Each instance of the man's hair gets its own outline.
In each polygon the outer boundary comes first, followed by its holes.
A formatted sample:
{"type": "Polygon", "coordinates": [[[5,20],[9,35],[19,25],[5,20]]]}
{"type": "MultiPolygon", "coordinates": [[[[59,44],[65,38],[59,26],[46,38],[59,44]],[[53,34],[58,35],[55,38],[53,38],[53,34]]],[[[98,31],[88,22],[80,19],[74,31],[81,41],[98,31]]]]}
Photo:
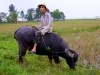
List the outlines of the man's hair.
{"type": "Polygon", "coordinates": [[[40,10],[41,6],[43,6],[47,11],[47,8],[43,5],[40,5],[39,8],[40,10]]]}

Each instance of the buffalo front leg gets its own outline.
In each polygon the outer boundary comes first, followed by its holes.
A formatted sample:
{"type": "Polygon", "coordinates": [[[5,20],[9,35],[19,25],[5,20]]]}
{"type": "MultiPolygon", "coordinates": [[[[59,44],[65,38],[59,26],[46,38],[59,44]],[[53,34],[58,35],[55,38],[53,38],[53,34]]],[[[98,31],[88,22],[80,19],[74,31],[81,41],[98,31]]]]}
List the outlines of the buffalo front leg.
{"type": "Polygon", "coordinates": [[[52,59],[53,57],[52,56],[48,56],[51,67],[52,65],[53,67],[52,63],[52,59]]]}
{"type": "Polygon", "coordinates": [[[59,56],[58,55],[54,55],[54,60],[59,70],[61,70],[61,64],[60,66],[59,56]]]}

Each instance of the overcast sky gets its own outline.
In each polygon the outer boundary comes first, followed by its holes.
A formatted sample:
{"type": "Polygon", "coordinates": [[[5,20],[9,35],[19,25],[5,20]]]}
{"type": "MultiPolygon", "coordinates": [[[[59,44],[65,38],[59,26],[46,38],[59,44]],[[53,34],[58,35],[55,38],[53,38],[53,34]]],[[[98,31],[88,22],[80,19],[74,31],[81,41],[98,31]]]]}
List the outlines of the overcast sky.
{"type": "Polygon", "coordinates": [[[0,0],[0,12],[7,12],[8,14],[9,6],[10,4],[14,4],[15,5],[15,9],[17,9],[19,11],[24,10],[26,12],[28,8],[36,8],[38,4],[45,3],[51,12],[52,11],[56,9],[60,9],[59,10],[64,12],[66,17],[66,19],[81,18],[87,17],[88,18],[94,18],[95,16],[99,16],[100,18],[100,0],[0,0]]]}

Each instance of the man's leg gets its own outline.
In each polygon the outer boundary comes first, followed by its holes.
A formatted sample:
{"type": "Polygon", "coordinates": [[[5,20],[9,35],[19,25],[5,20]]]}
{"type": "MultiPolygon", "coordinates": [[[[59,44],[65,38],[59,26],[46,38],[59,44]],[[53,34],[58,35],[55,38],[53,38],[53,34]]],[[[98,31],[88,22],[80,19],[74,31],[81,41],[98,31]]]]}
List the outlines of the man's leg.
{"type": "Polygon", "coordinates": [[[32,51],[36,52],[36,50],[37,44],[35,43],[33,48],[32,51]]]}
{"type": "Polygon", "coordinates": [[[35,33],[35,38],[34,45],[33,49],[29,52],[29,54],[33,54],[36,53],[36,49],[37,45],[40,41],[40,37],[41,33],[42,32],[38,31],[35,33]]]}

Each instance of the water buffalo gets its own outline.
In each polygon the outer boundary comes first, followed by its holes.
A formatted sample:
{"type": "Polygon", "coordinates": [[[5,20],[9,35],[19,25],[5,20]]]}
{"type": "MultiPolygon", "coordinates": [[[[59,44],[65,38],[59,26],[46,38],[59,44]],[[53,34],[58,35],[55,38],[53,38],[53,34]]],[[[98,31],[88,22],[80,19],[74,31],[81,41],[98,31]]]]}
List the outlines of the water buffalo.
{"type": "MultiPolygon", "coordinates": [[[[58,35],[54,33],[50,33],[46,34],[45,37],[44,35],[42,40],[42,38],[40,38],[40,42],[37,47],[36,54],[39,55],[47,55],[49,59],[51,66],[52,64],[52,59],[54,59],[55,63],[56,63],[58,68],[60,68],[59,56],[65,59],[70,68],[71,69],[75,69],[75,64],[78,59],[79,54],[80,50],[77,52],[79,53],[77,53],[71,49],[70,48],[67,43],[62,39],[64,38],[62,38],[58,35]],[[45,42],[46,46],[49,46],[51,50],[49,51],[47,50],[44,44],[43,40],[43,38],[45,42]]],[[[35,32],[38,30],[33,28],[32,28],[28,26],[23,26],[25,27],[22,27],[17,30],[16,30],[14,35],[16,40],[18,41],[19,51],[19,59],[20,63],[22,63],[23,65],[24,61],[24,56],[26,55],[26,51],[29,50],[29,52],[32,48],[34,44],[35,32]]]]}

